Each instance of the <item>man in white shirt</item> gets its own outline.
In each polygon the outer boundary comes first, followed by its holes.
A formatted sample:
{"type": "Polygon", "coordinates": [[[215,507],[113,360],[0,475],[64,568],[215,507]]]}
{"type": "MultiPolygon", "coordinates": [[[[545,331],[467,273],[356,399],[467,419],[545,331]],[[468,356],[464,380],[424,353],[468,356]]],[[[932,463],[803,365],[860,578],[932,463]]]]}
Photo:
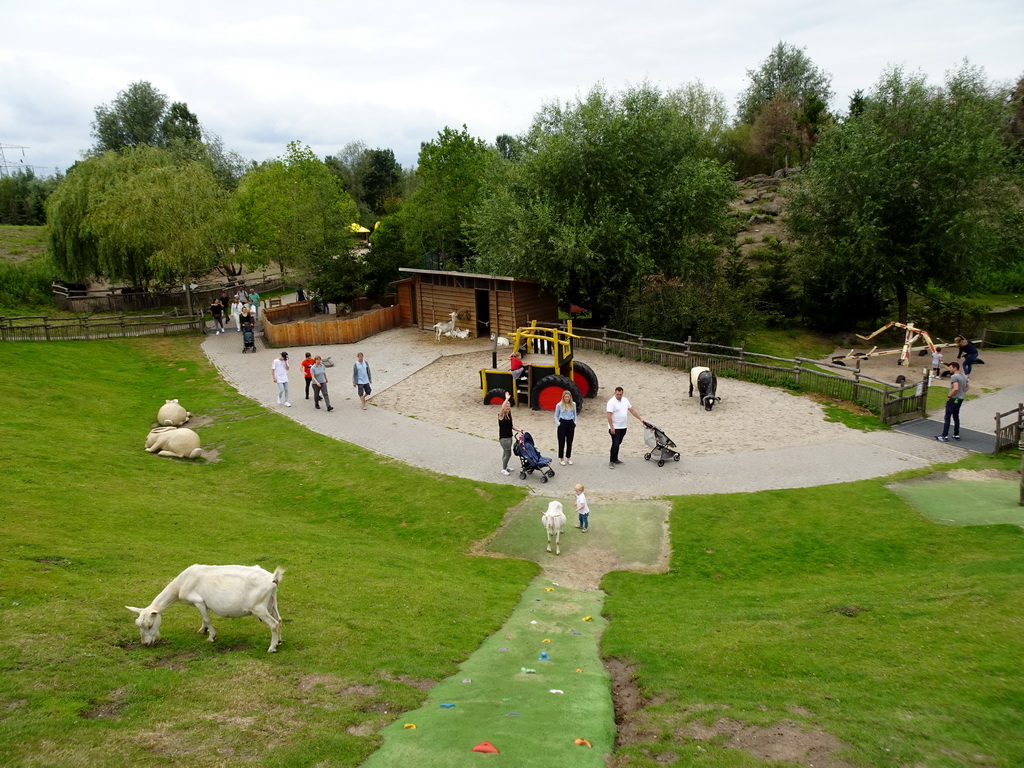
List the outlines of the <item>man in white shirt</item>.
{"type": "Polygon", "coordinates": [[[278,390],[277,403],[281,405],[282,401],[287,407],[291,407],[288,394],[288,374],[289,366],[287,362],[288,358],[288,352],[282,351],[279,358],[274,360],[271,367],[273,381],[277,384],[278,390]]]}
{"type": "Polygon", "coordinates": [[[618,457],[619,448],[626,434],[629,413],[642,422],[642,417],[624,396],[624,391],[622,387],[615,387],[614,396],[608,401],[606,412],[611,440],[610,461],[609,468],[614,469],[616,465],[622,464],[618,457]]]}

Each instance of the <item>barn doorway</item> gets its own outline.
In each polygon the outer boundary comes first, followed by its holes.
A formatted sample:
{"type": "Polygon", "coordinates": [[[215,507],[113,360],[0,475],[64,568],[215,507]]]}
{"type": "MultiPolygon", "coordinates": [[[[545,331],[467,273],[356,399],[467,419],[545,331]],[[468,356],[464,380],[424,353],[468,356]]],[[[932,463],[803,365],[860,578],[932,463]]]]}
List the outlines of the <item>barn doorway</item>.
{"type": "Polygon", "coordinates": [[[490,325],[490,291],[478,289],[475,292],[476,324],[476,336],[479,338],[489,338],[491,334],[490,325]]]}

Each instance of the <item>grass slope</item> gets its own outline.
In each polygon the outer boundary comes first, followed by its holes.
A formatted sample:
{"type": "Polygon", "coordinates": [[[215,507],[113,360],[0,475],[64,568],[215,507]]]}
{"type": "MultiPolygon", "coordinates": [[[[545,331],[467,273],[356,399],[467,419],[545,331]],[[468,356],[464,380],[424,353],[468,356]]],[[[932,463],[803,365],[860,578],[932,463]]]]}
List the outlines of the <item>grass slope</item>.
{"type": "Polygon", "coordinates": [[[523,490],[442,477],[396,465],[355,447],[327,439],[236,395],[203,358],[193,337],[155,340],[3,345],[5,365],[14,372],[0,396],[0,466],[4,471],[4,502],[0,510],[0,627],[0,748],[6,765],[298,765],[353,766],[362,763],[380,742],[376,732],[401,711],[419,705],[429,684],[446,676],[503,623],[538,569],[533,563],[466,556],[470,544],[493,531],[523,490]],[[167,609],[161,646],[143,648],[125,605],[145,605],[181,569],[195,562],[282,565],[287,569],[279,593],[284,643],[277,655],[268,655],[269,631],[255,619],[218,620],[215,645],[195,633],[199,614],[183,604],[167,609]],[[155,457],[141,449],[159,407],[168,397],[182,400],[214,460],[195,463],[155,457]]]}
{"type": "Polygon", "coordinates": [[[672,513],[673,570],[665,575],[610,574],[602,583],[610,625],[603,638],[603,653],[634,661],[642,689],[656,699],[640,718],[650,737],[622,751],[619,766],[756,765],[752,756],[722,748],[720,740],[702,744],[687,736],[694,722],[707,724],[722,716],[765,727],[786,718],[828,731],[851,747],[837,755],[855,765],[1016,766],[1024,764],[1024,672],[1021,667],[1024,630],[1024,536],[1019,528],[1008,526],[952,528],[931,523],[876,480],[810,489],[678,499],[672,513]]]}

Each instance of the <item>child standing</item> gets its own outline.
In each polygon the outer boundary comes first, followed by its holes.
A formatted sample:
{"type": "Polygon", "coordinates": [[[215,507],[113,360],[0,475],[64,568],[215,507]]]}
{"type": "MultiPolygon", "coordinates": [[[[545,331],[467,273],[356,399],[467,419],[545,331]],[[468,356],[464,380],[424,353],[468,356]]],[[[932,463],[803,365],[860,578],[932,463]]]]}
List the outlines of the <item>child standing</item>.
{"type": "Polygon", "coordinates": [[[586,497],[584,492],[585,488],[582,484],[576,484],[574,487],[576,498],[576,512],[578,516],[579,524],[574,527],[581,530],[586,533],[589,528],[589,508],[586,497]]]}
{"type": "Polygon", "coordinates": [[[932,354],[932,374],[933,378],[939,378],[941,373],[942,359],[942,354],[937,348],[932,354]]]}

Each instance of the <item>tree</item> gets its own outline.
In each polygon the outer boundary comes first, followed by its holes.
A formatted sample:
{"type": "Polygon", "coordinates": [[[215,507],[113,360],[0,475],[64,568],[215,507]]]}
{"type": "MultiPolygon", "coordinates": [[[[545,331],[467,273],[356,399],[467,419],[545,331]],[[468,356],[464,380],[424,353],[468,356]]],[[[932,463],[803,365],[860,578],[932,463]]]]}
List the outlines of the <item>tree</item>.
{"type": "Polygon", "coordinates": [[[460,132],[446,126],[434,140],[422,145],[416,172],[417,186],[400,211],[406,250],[420,256],[429,252],[436,252],[441,264],[459,268],[473,255],[473,248],[466,231],[466,225],[473,211],[482,199],[484,180],[488,171],[499,159],[496,150],[489,148],[481,139],[471,136],[465,124],[460,132]]]}
{"type": "Polygon", "coordinates": [[[235,195],[240,239],[248,243],[252,251],[252,263],[266,264],[274,261],[284,266],[295,266],[307,263],[309,259],[341,256],[348,259],[353,242],[353,234],[350,227],[357,217],[357,207],[338,180],[307,146],[291,141],[285,156],[264,163],[250,171],[241,181],[235,195]]]}
{"type": "Polygon", "coordinates": [[[757,152],[771,157],[771,168],[773,172],[780,166],[778,161],[782,159],[782,167],[789,167],[791,156],[799,151],[802,145],[796,114],[796,107],[793,101],[782,97],[778,97],[766,103],[757,116],[752,127],[750,139],[754,148],[757,152]]]}
{"type": "Polygon", "coordinates": [[[45,201],[60,182],[60,177],[37,177],[31,168],[18,171],[10,176],[0,177],[0,224],[25,225],[41,225],[46,223],[45,210],[45,201]]]}
{"type": "Polygon", "coordinates": [[[898,321],[908,320],[908,291],[939,286],[959,295],[978,283],[994,261],[1014,250],[1019,255],[1021,193],[1020,174],[1008,163],[1009,151],[1001,134],[1007,122],[1005,93],[985,82],[982,72],[966,64],[948,75],[942,88],[929,87],[923,75],[908,75],[898,68],[886,72],[863,105],[863,111],[826,131],[791,203],[790,225],[803,246],[802,267],[805,283],[820,295],[809,297],[812,302],[829,306],[877,306],[878,297],[896,299],[898,321]]]}
{"type": "Polygon", "coordinates": [[[705,140],[693,120],[682,112],[679,101],[646,84],[614,95],[597,86],[586,97],[566,105],[548,104],[536,115],[526,141],[529,149],[518,164],[499,167],[490,176],[484,201],[472,218],[469,230],[479,254],[478,269],[527,278],[543,283],[564,301],[589,308],[598,321],[606,321],[641,277],[662,271],[668,278],[706,274],[715,260],[708,247],[724,230],[727,204],[735,191],[724,168],[704,155],[705,140]]]}
{"type": "Polygon", "coordinates": [[[739,98],[738,109],[738,121],[752,125],[759,114],[768,103],[780,97],[793,102],[800,110],[816,101],[826,106],[833,95],[831,88],[831,76],[816,67],[806,54],[805,50],[780,41],[757,70],[747,70],[747,75],[751,82],[739,98]]]}
{"type": "Polygon", "coordinates": [[[145,144],[152,146],[166,146],[164,129],[168,128],[177,136],[188,136],[190,124],[198,125],[198,121],[183,103],[175,103],[171,114],[166,96],[146,81],[137,81],[119,93],[110,105],[100,105],[95,108],[95,119],[93,123],[93,137],[97,140],[93,151],[100,153],[107,151],[120,151],[125,148],[145,144]]]}
{"type": "Polygon", "coordinates": [[[141,286],[157,279],[167,284],[184,283],[211,270],[230,238],[228,197],[205,163],[180,162],[168,151],[142,144],[119,153],[111,152],[79,162],[48,201],[52,252],[62,277],[77,281],[100,276],[141,286]]]}

